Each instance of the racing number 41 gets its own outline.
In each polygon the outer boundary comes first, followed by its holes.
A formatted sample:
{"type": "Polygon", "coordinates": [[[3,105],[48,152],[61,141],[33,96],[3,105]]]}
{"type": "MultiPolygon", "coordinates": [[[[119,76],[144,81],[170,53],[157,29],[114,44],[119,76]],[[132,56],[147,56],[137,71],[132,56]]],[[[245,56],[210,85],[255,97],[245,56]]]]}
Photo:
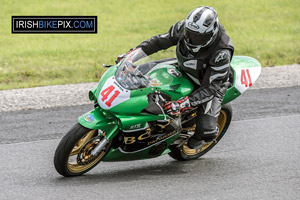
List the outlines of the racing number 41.
{"type": "Polygon", "coordinates": [[[249,69],[243,69],[241,72],[241,84],[244,84],[246,88],[247,87],[251,87],[252,85],[251,77],[250,74],[249,69]],[[246,76],[247,73],[247,78],[246,76]]]}
{"type": "Polygon", "coordinates": [[[114,91],[115,88],[112,84],[111,86],[110,86],[103,90],[100,94],[102,97],[101,101],[103,101],[104,102],[108,97],[111,93],[111,92],[115,91],[114,92],[114,94],[104,103],[109,107],[111,107],[112,102],[113,102],[120,93],[120,91],[116,90],[114,91]]]}

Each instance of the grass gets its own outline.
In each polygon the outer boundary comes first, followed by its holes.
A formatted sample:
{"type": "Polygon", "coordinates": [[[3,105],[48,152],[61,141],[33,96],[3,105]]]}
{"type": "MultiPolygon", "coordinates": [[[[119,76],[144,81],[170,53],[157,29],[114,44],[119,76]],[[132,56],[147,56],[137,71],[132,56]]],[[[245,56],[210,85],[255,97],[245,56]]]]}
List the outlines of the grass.
{"type": "MultiPolygon", "coordinates": [[[[184,19],[191,10],[200,5],[212,5],[218,12],[220,21],[225,27],[228,34],[233,40],[236,50],[235,55],[246,55],[256,58],[265,66],[271,66],[296,63],[300,63],[300,0],[251,0],[243,1],[237,0],[211,1],[205,0],[201,1],[197,0],[154,0],[150,1],[128,0],[73,1],[69,0],[59,1],[55,0],[49,1],[25,0],[20,1],[14,0],[0,0],[0,89],[21,88],[48,85],[98,81],[104,71],[101,63],[112,64],[118,55],[137,45],[144,40],[154,35],[167,32],[170,26],[180,20],[184,19]],[[98,34],[11,34],[11,15],[98,15],[98,34]]],[[[175,57],[175,49],[171,48],[167,51],[163,51],[156,57],[175,57]]]]}

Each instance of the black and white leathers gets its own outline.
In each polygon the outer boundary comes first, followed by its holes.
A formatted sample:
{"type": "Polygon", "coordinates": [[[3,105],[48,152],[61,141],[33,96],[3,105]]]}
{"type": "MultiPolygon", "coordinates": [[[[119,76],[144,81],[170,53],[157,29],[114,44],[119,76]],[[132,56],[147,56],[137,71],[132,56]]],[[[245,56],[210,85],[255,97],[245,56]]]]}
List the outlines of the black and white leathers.
{"type": "Polygon", "coordinates": [[[212,44],[204,48],[202,48],[196,53],[191,52],[184,44],[183,33],[184,32],[185,20],[183,20],[173,25],[167,33],[154,36],[140,44],[137,48],[142,48],[144,52],[148,55],[152,54],[160,50],[166,49],[172,46],[177,46],[176,51],[179,66],[195,83],[198,87],[189,97],[192,106],[196,106],[211,101],[216,95],[217,91],[219,91],[223,83],[228,79],[229,75],[230,63],[234,49],[232,42],[228,35],[227,35],[223,26],[219,23],[219,31],[216,38],[212,44]]]}

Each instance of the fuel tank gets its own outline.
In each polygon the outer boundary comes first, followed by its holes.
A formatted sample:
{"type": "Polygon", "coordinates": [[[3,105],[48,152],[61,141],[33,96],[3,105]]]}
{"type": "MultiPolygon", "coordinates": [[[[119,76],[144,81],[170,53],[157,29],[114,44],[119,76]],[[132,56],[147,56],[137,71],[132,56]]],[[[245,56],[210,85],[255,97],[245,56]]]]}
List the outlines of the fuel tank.
{"type": "Polygon", "coordinates": [[[188,95],[193,91],[194,85],[190,79],[183,73],[179,69],[172,65],[157,65],[159,66],[153,68],[149,73],[151,78],[152,78],[151,83],[151,87],[157,89],[171,97],[171,100],[176,100],[184,96],[188,95]]]}

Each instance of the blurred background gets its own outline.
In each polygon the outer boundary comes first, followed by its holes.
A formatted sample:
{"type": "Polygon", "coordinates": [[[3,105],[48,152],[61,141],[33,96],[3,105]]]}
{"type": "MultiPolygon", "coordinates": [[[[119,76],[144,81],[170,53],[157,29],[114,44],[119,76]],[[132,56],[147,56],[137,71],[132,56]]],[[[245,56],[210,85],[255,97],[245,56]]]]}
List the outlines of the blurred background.
{"type": "MultiPolygon", "coordinates": [[[[235,46],[235,55],[245,55],[253,57],[260,61],[263,66],[270,66],[300,63],[300,0],[249,0],[245,1],[235,0],[212,1],[204,0],[153,0],[149,1],[143,0],[101,0],[97,1],[87,0],[83,1],[67,0],[62,1],[54,0],[50,1],[32,0],[0,0],[0,90],[16,88],[98,81],[105,70],[101,64],[113,64],[117,56],[135,47],[145,40],[156,34],[164,34],[175,23],[186,18],[189,12],[195,8],[202,5],[212,6],[217,10],[220,22],[224,25],[227,33],[232,39],[235,46]],[[43,16],[60,15],[64,16],[73,15],[87,15],[98,16],[98,34],[11,34],[11,17],[17,15],[38,15],[43,16]]],[[[174,47],[155,55],[158,58],[176,57],[174,47]]]]}

